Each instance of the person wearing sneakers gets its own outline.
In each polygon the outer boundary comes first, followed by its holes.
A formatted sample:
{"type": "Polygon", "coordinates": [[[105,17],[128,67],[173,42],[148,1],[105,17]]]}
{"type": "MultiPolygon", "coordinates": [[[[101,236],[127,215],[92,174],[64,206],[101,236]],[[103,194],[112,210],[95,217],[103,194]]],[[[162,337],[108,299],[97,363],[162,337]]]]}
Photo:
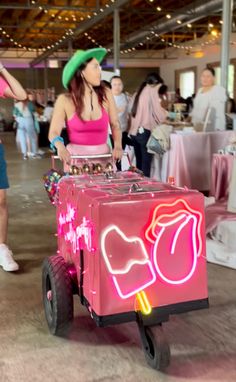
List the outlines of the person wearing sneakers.
{"type": "Polygon", "coordinates": [[[70,165],[71,159],[71,155],[96,155],[110,153],[110,148],[108,144],[108,132],[110,124],[114,145],[112,153],[114,160],[120,160],[122,156],[121,135],[121,131],[115,103],[110,89],[106,87],[101,81],[101,70],[100,63],[107,53],[106,49],[102,48],[95,48],[87,50],[78,50],[72,57],[64,67],[62,79],[63,85],[69,92],[59,95],[56,101],[49,131],[49,139],[51,142],[51,149],[57,149],[59,158],[66,164],[70,165]],[[60,134],[65,123],[70,143],[65,147],[64,141],[60,134]]]}
{"type": "Polygon", "coordinates": [[[30,98],[32,94],[28,94],[28,99],[15,103],[13,110],[13,116],[17,123],[17,136],[23,157],[24,160],[29,158],[29,152],[31,153],[30,158],[36,158],[38,157],[37,153],[38,149],[37,139],[37,132],[38,124],[35,115],[34,116],[35,110],[34,105],[30,98]]]}
{"type": "MultiPolygon", "coordinates": [[[[0,140],[0,266],[6,271],[17,271],[19,268],[18,264],[14,261],[12,251],[8,248],[7,243],[8,217],[7,201],[6,194],[6,190],[9,186],[6,169],[6,164],[4,156],[4,148],[2,143],[0,140]]],[[[25,91],[20,84],[6,69],[0,61],[0,97],[7,98],[11,98],[15,99],[22,100],[26,99],[27,95],[25,91]]]]}

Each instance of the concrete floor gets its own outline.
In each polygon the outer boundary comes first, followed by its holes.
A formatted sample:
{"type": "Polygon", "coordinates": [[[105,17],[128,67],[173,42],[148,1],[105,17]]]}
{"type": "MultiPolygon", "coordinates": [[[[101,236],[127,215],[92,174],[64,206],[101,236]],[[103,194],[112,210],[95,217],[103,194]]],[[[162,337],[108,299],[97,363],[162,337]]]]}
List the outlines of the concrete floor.
{"type": "Polygon", "coordinates": [[[23,161],[16,153],[13,134],[8,133],[1,136],[5,143],[11,187],[8,193],[10,210],[9,242],[21,269],[15,275],[0,270],[0,382],[56,381],[99,382],[146,382],[152,381],[185,382],[236,381],[236,271],[214,265],[208,265],[210,309],[171,317],[164,327],[172,352],[171,364],[165,373],[156,372],[147,366],[140,344],[139,335],[136,324],[132,323],[104,329],[96,327],[84,308],[80,306],[78,297],[75,304],[75,318],[67,338],[61,338],[50,335],[45,321],[42,303],[41,282],[41,265],[44,258],[55,253],[56,249],[55,226],[55,209],[49,203],[41,181],[42,174],[50,168],[49,158],[38,160],[23,161]]]}

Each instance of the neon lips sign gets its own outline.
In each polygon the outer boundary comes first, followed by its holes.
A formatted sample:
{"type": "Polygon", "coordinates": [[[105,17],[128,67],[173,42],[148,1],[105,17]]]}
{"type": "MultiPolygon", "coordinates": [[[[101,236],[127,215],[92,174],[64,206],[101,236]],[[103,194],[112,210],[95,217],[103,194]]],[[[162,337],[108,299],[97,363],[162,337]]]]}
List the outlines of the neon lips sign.
{"type": "Polygon", "coordinates": [[[104,260],[108,270],[112,276],[113,282],[120,297],[124,299],[133,296],[142,291],[155,282],[157,277],[168,284],[177,285],[183,284],[192,278],[197,266],[197,260],[202,251],[201,227],[203,218],[200,212],[191,208],[184,199],[179,199],[170,204],[162,204],[156,207],[152,215],[151,222],[145,232],[145,237],[152,245],[152,257],[149,259],[144,242],[138,237],[127,237],[117,225],[111,225],[104,229],[101,236],[101,248],[104,260]],[[162,254],[161,249],[162,242],[169,231],[173,231],[168,244],[169,252],[170,256],[174,256],[176,252],[178,243],[181,239],[181,236],[186,228],[189,236],[184,239],[189,241],[191,249],[188,253],[191,258],[191,265],[186,275],[176,280],[166,276],[161,269],[159,262],[159,258],[162,254]],[[116,232],[125,243],[136,243],[136,247],[139,254],[137,258],[130,259],[123,268],[116,269],[112,266],[111,261],[112,255],[106,250],[109,243],[109,237],[112,232],[116,232]],[[132,290],[124,292],[124,288],[119,281],[121,275],[127,275],[127,277],[132,277],[132,268],[138,265],[140,266],[140,275],[144,269],[149,270],[149,277],[138,285],[134,282],[132,290]],[[140,252],[142,260],[140,261],[140,252]]]}

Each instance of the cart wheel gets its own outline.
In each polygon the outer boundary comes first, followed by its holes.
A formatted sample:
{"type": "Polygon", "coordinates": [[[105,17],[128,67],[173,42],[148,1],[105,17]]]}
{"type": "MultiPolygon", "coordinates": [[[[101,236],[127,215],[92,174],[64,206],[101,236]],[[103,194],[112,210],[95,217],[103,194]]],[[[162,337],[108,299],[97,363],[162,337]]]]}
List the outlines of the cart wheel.
{"type": "Polygon", "coordinates": [[[170,362],[170,348],[162,328],[159,324],[155,329],[155,335],[150,327],[145,327],[144,330],[146,338],[146,343],[147,344],[143,343],[143,348],[146,360],[149,366],[150,366],[154,369],[162,371],[166,369],[170,362]]]}
{"type": "Polygon", "coordinates": [[[72,283],[63,257],[59,256],[52,256],[45,259],[43,263],[42,278],[43,299],[45,314],[50,332],[55,335],[62,335],[73,319],[73,296],[72,283]]]}

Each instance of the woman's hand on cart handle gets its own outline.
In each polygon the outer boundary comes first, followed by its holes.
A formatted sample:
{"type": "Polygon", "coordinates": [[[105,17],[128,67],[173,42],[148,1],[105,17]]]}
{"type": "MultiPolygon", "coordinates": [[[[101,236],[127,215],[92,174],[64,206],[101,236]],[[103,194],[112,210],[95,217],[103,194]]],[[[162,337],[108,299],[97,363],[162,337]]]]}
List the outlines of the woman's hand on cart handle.
{"type": "Polygon", "coordinates": [[[117,147],[115,146],[112,153],[113,158],[116,162],[116,160],[121,160],[123,155],[123,152],[122,147],[117,147]]]}
{"type": "Polygon", "coordinates": [[[71,163],[71,156],[69,152],[64,145],[65,144],[63,144],[59,142],[56,147],[57,147],[57,152],[58,156],[60,159],[60,160],[64,162],[68,165],[72,164],[71,163]]]}

